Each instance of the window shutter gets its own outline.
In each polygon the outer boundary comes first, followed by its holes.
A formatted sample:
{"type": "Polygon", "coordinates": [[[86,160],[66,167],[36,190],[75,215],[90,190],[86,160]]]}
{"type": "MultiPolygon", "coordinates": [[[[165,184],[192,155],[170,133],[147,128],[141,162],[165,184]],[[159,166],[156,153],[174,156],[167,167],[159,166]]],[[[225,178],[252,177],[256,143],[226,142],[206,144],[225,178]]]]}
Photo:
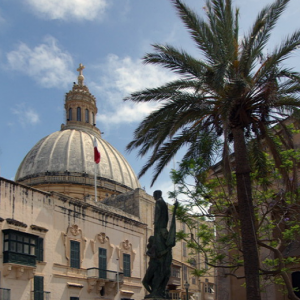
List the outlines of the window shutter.
{"type": "Polygon", "coordinates": [[[44,277],[40,276],[34,276],[34,300],[43,300],[44,298],[44,277]]]}
{"type": "Polygon", "coordinates": [[[130,259],[130,255],[128,254],[123,254],[123,266],[124,276],[126,277],[130,277],[131,275],[130,259]]]}
{"type": "Polygon", "coordinates": [[[99,266],[99,278],[106,278],[107,276],[106,272],[107,268],[107,250],[103,248],[99,248],[99,266]]]}
{"type": "Polygon", "coordinates": [[[36,253],[36,257],[37,261],[43,261],[43,238],[39,237],[37,238],[36,253]]]}
{"type": "Polygon", "coordinates": [[[80,242],[71,240],[70,243],[70,266],[73,268],[80,268],[80,242]]]}

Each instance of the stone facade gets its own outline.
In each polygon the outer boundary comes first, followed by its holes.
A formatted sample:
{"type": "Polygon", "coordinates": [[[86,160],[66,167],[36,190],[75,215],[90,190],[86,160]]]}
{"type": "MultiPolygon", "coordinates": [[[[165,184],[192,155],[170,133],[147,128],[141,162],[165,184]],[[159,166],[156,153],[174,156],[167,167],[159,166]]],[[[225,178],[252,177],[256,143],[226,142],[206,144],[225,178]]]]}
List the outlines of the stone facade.
{"type": "MultiPolygon", "coordinates": [[[[4,258],[11,249],[6,250],[1,242],[3,250],[1,265],[1,283],[3,288],[9,288],[11,292],[11,299],[28,300],[34,288],[33,284],[35,275],[43,277],[44,285],[44,292],[51,292],[51,299],[70,299],[70,297],[78,297],[82,299],[101,299],[100,291],[104,294],[104,299],[112,299],[116,296],[117,290],[116,272],[123,272],[123,255],[127,251],[131,258],[131,276],[127,278],[120,275],[119,292],[121,298],[126,298],[130,292],[137,299],[143,299],[144,291],[141,282],[145,269],[144,257],[145,247],[145,237],[146,225],[137,218],[113,207],[108,207],[101,203],[97,204],[79,201],[57,193],[49,193],[30,188],[5,179],[1,178],[1,188],[0,209],[3,220],[0,224],[2,232],[8,230],[30,236],[43,238],[43,260],[32,263],[22,264],[21,258],[4,258]],[[107,279],[98,279],[98,248],[107,248],[107,279]],[[80,267],[71,267],[70,256],[70,241],[77,241],[80,245],[80,267]],[[121,247],[122,243],[131,247],[129,252],[121,247]],[[10,218],[16,222],[9,222],[10,218]],[[112,274],[114,278],[109,278],[112,274]]],[[[20,250],[20,257],[27,255],[20,250]]]]}
{"type": "MultiPolygon", "coordinates": [[[[88,200],[84,202],[56,192],[44,192],[0,177],[0,204],[1,218],[0,223],[2,235],[0,246],[3,250],[0,264],[1,274],[1,288],[10,290],[11,299],[25,300],[34,299],[35,284],[36,278],[42,279],[44,299],[70,299],[74,297],[87,300],[91,299],[117,299],[128,298],[138,300],[144,299],[145,291],[141,283],[147,267],[146,247],[147,239],[153,232],[154,199],[140,189],[97,203],[88,200]],[[25,251],[27,245],[24,240],[19,243],[20,249],[16,250],[13,245],[18,244],[18,235],[24,239],[32,238],[36,241],[28,247],[37,247],[36,240],[42,241],[42,249],[37,250],[40,254],[39,259],[36,252],[25,251]],[[99,252],[103,248],[106,253],[106,276],[99,276],[99,252]],[[72,266],[72,242],[78,243],[79,255],[78,266],[72,266]],[[124,254],[130,257],[130,276],[124,276],[124,254]],[[15,234],[17,239],[13,238],[15,234]]],[[[189,254],[184,243],[178,242],[174,248],[173,252],[172,275],[168,284],[170,295],[174,299],[185,299],[186,295],[183,285],[187,280],[190,284],[189,292],[190,299],[201,300],[207,300],[214,299],[213,288],[208,290],[208,286],[213,287],[213,276],[199,279],[192,275],[193,266],[190,262],[190,258],[195,258],[195,264],[203,264],[204,260],[198,255],[189,254]]],[[[182,229],[182,224],[177,222],[178,229],[182,229]]]]}

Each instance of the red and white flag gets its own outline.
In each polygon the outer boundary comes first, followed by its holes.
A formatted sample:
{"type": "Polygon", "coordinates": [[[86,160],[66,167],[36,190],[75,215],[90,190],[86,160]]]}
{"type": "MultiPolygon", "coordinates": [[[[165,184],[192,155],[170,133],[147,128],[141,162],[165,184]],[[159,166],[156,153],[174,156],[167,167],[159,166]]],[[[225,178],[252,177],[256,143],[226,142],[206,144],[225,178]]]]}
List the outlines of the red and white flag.
{"type": "Polygon", "coordinates": [[[97,165],[100,161],[101,155],[100,157],[100,152],[98,150],[98,146],[96,138],[94,136],[94,160],[97,165]]]}

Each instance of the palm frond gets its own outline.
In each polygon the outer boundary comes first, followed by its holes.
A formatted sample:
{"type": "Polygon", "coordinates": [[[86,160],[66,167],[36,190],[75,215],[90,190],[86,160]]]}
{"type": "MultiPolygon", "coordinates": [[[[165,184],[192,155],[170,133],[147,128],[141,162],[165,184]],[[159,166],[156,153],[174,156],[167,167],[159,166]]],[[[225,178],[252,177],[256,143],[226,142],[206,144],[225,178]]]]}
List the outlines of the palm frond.
{"type": "Polygon", "coordinates": [[[156,151],[153,151],[151,156],[141,170],[138,176],[140,177],[152,167],[154,168],[153,177],[151,184],[152,187],[157,178],[163,170],[176,154],[182,147],[187,146],[189,150],[185,153],[184,159],[194,158],[198,158],[202,156],[206,161],[207,166],[209,165],[211,160],[216,152],[218,148],[217,144],[218,140],[216,137],[212,138],[208,138],[208,131],[199,131],[199,127],[195,128],[190,128],[181,131],[181,133],[177,135],[173,138],[160,145],[156,151]],[[205,144],[205,152],[203,148],[205,144]],[[198,132],[196,137],[195,132],[198,132]]]}
{"type": "Polygon", "coordinates": [[[140,91],[132,93],[131,95],[123,99],[126,101],[130,100],[136,102],[162,101],[172,98],[177,92],[181,90],[190,89],[194,90],[198,89],[200,84],[198,80],[189,80],[179,79],[172,82],[166,84],[157,88],[147,89],[140,91]]]}
{"type": "Polygon", "coordinates": [[[245,39],[243,43],[243,49],[240,61],[242,62],[241,66],[241,70],[245,75],[250,73],[253,68],[255,67],[254,62],[258,59],[262,58],[262,51],[269,39],[271,31],[274,27],[278,19],[284,10],[289,1],[290,0],[276,0],[272,5],[268,5],[259,13],[255,22],[249,34],[245,39]]]}
{"type": "Polygon", "coordinates": [[[162,46],[157,44],[152,46],[156,52],[154,53],[149,53],[145,55],[143,59],[144,63],[156,64],[160,65],[177,73],[189,77],[187,78],[192,78],[201,76],[206,69],[206,65],[200,61],[194,58],[186,52],[182,50],[177,49],[169,45],[162,46]]]}

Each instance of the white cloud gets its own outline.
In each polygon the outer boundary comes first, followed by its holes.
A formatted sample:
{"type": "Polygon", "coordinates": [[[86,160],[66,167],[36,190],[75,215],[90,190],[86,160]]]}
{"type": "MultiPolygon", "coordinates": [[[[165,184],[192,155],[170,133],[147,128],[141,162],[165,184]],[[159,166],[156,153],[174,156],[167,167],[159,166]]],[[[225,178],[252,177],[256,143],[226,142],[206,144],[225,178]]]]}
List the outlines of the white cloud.
{"type": "Polygon", "coordinates": [[[109,75],[115,78],[115,83],[113,83],[118,89],[126,94],[148,87],[153,87],[158,86],[170,80],[175,78],[175,76],[170,74],[170,73],[153,65],[147,65],[143,64],[141,60],[133,61],[130,57],[126,57],[122,59],[115,55],[109,55],[108,58],[107,66],[109,69],[109,75]]]}
{"type": "Polygon", "coordinates": [[[89,20],[93,20],[97,17],[103,14],[108,4],[106,0],[26,0],[27,4],[31,6],[37,16],[46,18],[47,19],[66,19],[89,20]]]}
{"type": "Polygon", "coordinates": [[[99,121],[109,125],[112,124],[137,122],[141,120],[152,111],[157,108],[159,104],[155,103],[141,103],[123,102],[123,98],[130,95],[132,92],[148,88],[159,86],[169,81],[173,80],[177,77],[166,70],[157,67],[153,65],[145,65],[139,60],[133,60],[129,57],[121,58],[115,55],[109,55],[106,64],[100,67],[104,75],[100,80],[100,84],[93,83],[93,90],[98,90],[98,94],[101,95],[101,102],[105,101],[104,110],[101,108],[101,112],[98,116],[99,121]]]}
{"type": "Polygon", "coordinates": [[[112,108],[117,110],[101,114],[99,114],[97,118],[102,122],[105,122],[105,124],[109,124],[130,123],[137,122],[141,120],[147,115],[153,111],[156,107],[156,106],[150,104],[144,103],[140,104],[126,103],[121,103],[122,99],[120,99],[120,104],[116,107],[112,108]]]}
{"type": "Polygon", "coordinates": [[[22,103],[13,108],[12,109],[13,114],[15,114],[18,118],[19,123],[23,126],[30,125],[34,125],[40,122],[40,119],[38,113],[33,109],[28,107],[23,103],[22,103]]]}
{"type": "Polygon", "coordinates": [[[42,86],[47,88],[58,87],[62,87],[66,88],[69,83],[73,81],[76,76],[69,70],[73,68],[73,63],[71,55],[69,53],[65,52],[58,47],[56,39],[50,36],[49,36],[44,39],[44,43],[32,48],[22,42],[17,49],[8,53],[7,56],[9,67],[13,70],[19,71],[31,77],[42,86]]]}

